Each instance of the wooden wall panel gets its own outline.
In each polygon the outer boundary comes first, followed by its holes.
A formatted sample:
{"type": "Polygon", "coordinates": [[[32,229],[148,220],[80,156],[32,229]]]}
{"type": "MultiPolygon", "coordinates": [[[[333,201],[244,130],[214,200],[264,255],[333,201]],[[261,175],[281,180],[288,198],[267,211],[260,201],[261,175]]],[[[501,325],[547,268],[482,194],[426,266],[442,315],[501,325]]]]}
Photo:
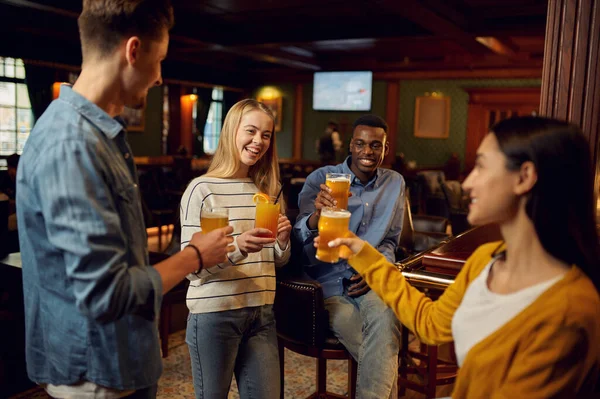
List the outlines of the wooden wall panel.
{"type": "Polygon", "coordinates": [[[581,127],[590,143],[590,151],[596,170],[596,194],[600,187],[600,161],[599,157],[600,143],[600,0],[549,0],[542,86],[542,97],[540,114],[570,121],[581,127]]]}

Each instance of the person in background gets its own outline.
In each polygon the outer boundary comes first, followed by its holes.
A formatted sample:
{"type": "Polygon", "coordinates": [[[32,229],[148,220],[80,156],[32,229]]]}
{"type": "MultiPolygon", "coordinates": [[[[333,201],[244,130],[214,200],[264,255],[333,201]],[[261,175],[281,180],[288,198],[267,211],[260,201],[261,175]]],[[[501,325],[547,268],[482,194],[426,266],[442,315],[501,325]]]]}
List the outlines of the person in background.
{"type": "Polygon", "coordinates": [[[19,161],[19,155],[15,153],[11,155],[6,158],[7,168],[7,172],[3,179],[0,182],[0,192],[6,194],[13,203],[12,211],[14,214],[14,202],[16,195],[16,179],[17,169],[19,161]]]}
{"type": "Polygon", "coordinates": [[[136,170],[124,127],[115,118],[126,106],[143,109],[149,88],[161,84],[161,61],[167,56],[168,32],[173,23],[173,10],[168,0],[85,0],[78,20],[83,56],[82,72],[73,87],[62,85],[58,100],[53,101],[34,127],[24,149],[17,174],[17,212],[21,250],[26,334],[26,359],[29,378],[44,387],[52,398],[154,398],[162,368],[157,328],[162,296],[190,273],[223,262],[231,242],[229,226],[205,235],[195,234],[182,252],[160,263],[150,266],[136,170]]]}
{"type": "Polygon", "coordinates": [[[324,133],[318,141],[317,146],[317,151],[319,155],[321,163],[326,164],[330,164],[335,162],[338,154],[341,149],[342,143],[338,129],[337,123],[330,121],[328,123],[324,133]]]}
{"type": "Polygon", "coordinates": [[[11,248],[11,252],[14,250],[18,251],[18,240],[16,236],[17,225],[16,214],[16,178],[18,165],[20,156],[15,153],[6,158],[7,166],[7,172],[0,181],[0,192],[6,195],[8,202],[8,218],[7,227],[8,231],[13,232],[6,240],[10,242],[8,246],[11,248]]]}
{"type": "Polygon", "coordinates": [[[551,119],[532,117],[519,117],[499,122],[484,139],[478,150],[475,167],[463,184],[470,193],[469,222],[474,225],[497,223],[504,241],[482,245],[470,257],[452,284],[436,302],[409,285],[397,268],[367,243],[358,238],[347,238],[330,241],[330,246],[346,245],[353,251],[348,263],[363,275],[369,285],[395,312],[399,319],[425,343],[438,344],[453,341],[460,369],[452,396],[456,398],[559,398],[592,397],[600,370],[600,302],[598,291],[600,284],[600,250],[594,222],[593,188],[588,143],[577,126],[551,119]]]}
{"type": "Polygon", "coordinates": [[[400,346],[400,326],[393,312],[370,290],[363,279],[344,261],[333,264],[320,262],[316,259],[312,241],[318,233],[317,228],[322,208],[336,205],[325,182],[327,173],[343,173],[351,175],[350,197],[348,201],[348,209],[351,213],[349,229],[372,244],[390,262],[394,262],[403,222],[405,186],[402,176],[393,170],[379,168],[389,148],[387,140],[387,123],[376,115],[365,115],[355,120],[350,148],[351,155],[341,164],[319,168],[309,175],[299,196],[299,215],[293,230],[303,247],[305,272],[322,285],[330,327],[334,334],[358,362],[357,398],[397,398],[397,386],[398,357],[400,346]]]}
{"type": "MultiPolygon", "coordinates": [[[[276,287],[275,268],[284,265],[289,260],[291,223],[284,215],[279,215],[276,238],[268,229],[254,228],[256,206],[254,200],[259,192],[271,196],[277,196],[281,189],[274,130],[275,120],[270,110],[261,103],[250,98],[236,103],[226,115],[217,149],[207,173],[195,179],[188,185],[181,202],[182,249],[193,235],[202,231],[201,216],[202,210],[208,208],[226,208],[229,212],[229,223],[233,226],[234,250],[225,262],[188,276],[191,281],[187,295],[187,303],[190,313],[187,326],[186,339],[191,357],[193,380],[196,398],[227,398],[233,374],[235,374],[241,398],[279,398],[280,388],[279,359],[273,307],[276,287]]],[[[284,211],[282,202],[279,210],[284,211]]]]}

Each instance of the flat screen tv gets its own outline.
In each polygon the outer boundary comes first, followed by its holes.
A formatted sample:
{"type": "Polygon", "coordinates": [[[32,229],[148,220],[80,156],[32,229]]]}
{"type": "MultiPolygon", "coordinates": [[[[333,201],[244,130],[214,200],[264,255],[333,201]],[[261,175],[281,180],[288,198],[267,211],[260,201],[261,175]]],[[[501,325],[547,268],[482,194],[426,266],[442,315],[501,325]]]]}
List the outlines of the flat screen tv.
{"type": "Polygon", "coordinates": [[[314,73],[313,110],[334,111],[368,111],[371,109],[372,87],[372,71],[344,71],[342,72],[318,72],[314,73]]]}

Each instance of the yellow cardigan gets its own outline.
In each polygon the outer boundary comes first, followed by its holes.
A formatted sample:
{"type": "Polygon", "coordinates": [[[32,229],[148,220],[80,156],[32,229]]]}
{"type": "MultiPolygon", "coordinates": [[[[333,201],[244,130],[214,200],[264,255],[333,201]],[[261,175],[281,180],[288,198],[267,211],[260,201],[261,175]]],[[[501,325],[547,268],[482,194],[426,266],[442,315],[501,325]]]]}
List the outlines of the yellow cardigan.
{"type": "MultiPolygon", "coordinates": [[[[579,268],[573,266],[564,277],[542,294],[529,306],[511,320],[473,347],[468,353],[458,374],[452,398],[566,398],[585,397],[593,391],[600,370],[600,299],[594,285],[579,268]]],[[[408,283],[394,265],[388,262],[380,253],[367,243],[361,251],[349,260],[350,265],[363,276],[368,284],[396,314],[400,321],[418,336],[424,343],[439,344],[453,341],[451,323],[454,313],[460,304],[468,286],[492,259],[492,253],[501,244],[497,242],[480,246],[467,261],[455,280],[437,301],[432,301],[408,283]]]]}

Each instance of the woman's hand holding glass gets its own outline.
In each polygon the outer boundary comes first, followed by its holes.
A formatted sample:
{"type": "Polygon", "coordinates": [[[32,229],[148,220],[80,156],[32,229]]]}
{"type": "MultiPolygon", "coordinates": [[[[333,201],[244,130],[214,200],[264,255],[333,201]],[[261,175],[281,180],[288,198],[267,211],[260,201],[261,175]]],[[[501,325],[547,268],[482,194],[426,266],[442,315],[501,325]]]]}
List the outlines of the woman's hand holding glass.
{"type": "Polygon", "coordinates": [[[284,215],[279,215],[277,231],[277,240],[280,248],[283,249],[287,248],[290,238],[292,227],[291,223],[288,218],[284,215]]]}
{"type": "Polygon", "coordinates": [[[270,230],[265,228],[254,228],[239,235],[236,240],[238,247],[243,254],[253,253],[258,252],[262,250],[264,245],[270,244],[275,242],[275,238],[268,237],[272,234],[270,230]]]}
{"type": "MultiPolygon", "coordinates": [[[[339,257],[346,259],[360,252],[365,245],[365,241],[359,238],[352,232],[348,232],[344,238],[337,238],[329,242],[328,245],[331,248],[336,248],[340,247],[339,257]]],[[[318,248],[320,240],[320,236],[316,236],[314,240],[314,247],[318,248]]]]}

